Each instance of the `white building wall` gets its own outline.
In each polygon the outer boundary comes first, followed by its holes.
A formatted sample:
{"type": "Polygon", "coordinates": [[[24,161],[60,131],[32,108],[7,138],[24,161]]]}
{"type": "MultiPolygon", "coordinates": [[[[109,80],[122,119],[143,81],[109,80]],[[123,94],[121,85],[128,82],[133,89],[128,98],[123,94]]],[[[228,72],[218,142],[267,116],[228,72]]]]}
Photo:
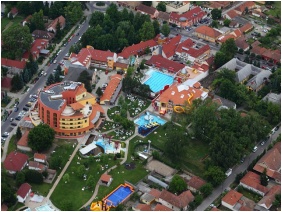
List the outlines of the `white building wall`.
{"type": "Polygon", "coordinates": [[[245,184],[240,182],[240,185],[247,189],[252,191],[262,196],[266,195],[262,192],[256,189],[245,184]]]}
{"type": "Polygon", "coordinates": [[[222,205],[227,208],[231,210],[233,210],[233,206],[223,201],[221,201],[222,205]]]}
{"type": "Polygon", "coordinates": [[[160,198],[159,197],[159,202],[163,205],[175,211],[180,211],[180,208],[176,207],[172,205],[166,201],[160,198]]]}
{"type": "Polygon", "coordinates": [[[40,159],[36,158],[34,158],[34,161],[42,163],[45,163],[45,160],[40,159]]]}

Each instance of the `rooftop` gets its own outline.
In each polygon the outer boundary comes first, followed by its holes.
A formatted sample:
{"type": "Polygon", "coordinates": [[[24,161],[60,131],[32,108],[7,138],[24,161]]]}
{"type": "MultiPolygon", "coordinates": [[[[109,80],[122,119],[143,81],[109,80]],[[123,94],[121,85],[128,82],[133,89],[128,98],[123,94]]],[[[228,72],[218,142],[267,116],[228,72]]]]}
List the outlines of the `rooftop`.
{"type": "Polygon", "coordinates": [[[268,188],[262,185],[261,186],[260,179],[260,175],[257,174],[253,172],[249,171],[240,181],[240,183],[242,183],[259,191],[265,194],[268,190],[268,188]]]}
{"type": "Polygon", "coordinates": [[[216,30],[214,30],[214,29],[204,25],[202,26],[200,26],[195,29],[195,33],[196,32],[200,34],[202,34],[209,37],[216,39],[222,34],[216,30]]]}
{"type": "Polygon", "coordinates": [[[9,153],[6,158],[4,162],[4,167],[6,170],[13,171],[20,171],[23,167],[27,161],[28,160],[28,156],[25,154],[15,151],[10,153],[9,153]]]}
{"type": "Polygon", "coordinates": [[[234,190],[230,190],[222,199],[222,202],[224,202],[232,206],[236,206],[234,205],[240,200],[243,195],[243,194],[240,193],[234,190]]]}
{"type": "Polygon", "coordinates": [[[27,183],[23,183],[25,184],[22,184],[19,188],[17,192],[17,196],[18,195],[23,198],[25,198],[27,194],[31,188],[31,186],[27,183]]]}

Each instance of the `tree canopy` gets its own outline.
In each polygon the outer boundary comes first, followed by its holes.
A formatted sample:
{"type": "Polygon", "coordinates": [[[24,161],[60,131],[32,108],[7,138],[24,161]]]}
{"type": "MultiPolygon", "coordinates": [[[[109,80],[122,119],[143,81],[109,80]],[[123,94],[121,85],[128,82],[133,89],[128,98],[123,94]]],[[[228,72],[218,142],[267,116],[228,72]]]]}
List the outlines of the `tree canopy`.
{"type": "Polygon", "coordinates": [[[187,184],[183,178],[178,175],[174,175],[169,185],[169,189],[172,193],[176,193],[179,194],[186,190],[187,190],[187,184]]]}
{"type": "Polygon", "coordinates": [[[30,132],[28,136],[28,144],[33,150],[41,152],[42,151],[49,149],[52,145],[53,141],[55,137],[55,131],[49,125],[45,124],[39,124],[39,125],[34,127],[30,132]]]}
{"type": "Polygon", "coordinates": [[[82,17],[83,16],[83,12],[81,4],[79,1],[68,1],[66,7],[65,5],[64,10],[65,16],[67,21],[72,25],[79,21],[82,17]]]}
{"type": "Polygon", "coordinates": [[[221,18],[222,14],[222,11],[219,9],[216,8],[211,11],[212,18],[213,20],[217,20],[221,18]]]}
{"type": "Polygon", "coordinates": [[[157,10],[160,11],[166,12],[166,6],[165,2],[160,1],[156,7],[157,10]]]}
{"type": "Polygon", "coordinates": [[[83,70],[77,80],[79,82],[80,82],[84,83],[85,89],[86,87],[87,92],[91,92],[92,91],[91,82],[90,84],[91,78],[91,77],[89,73],[85,70],[84,71],[83,70]]]}
{"type": "Polygon", "coordinates": [[[231,39],[227,39],[221,46],[220,50],[216,53],[214,61],[214,63],[217,69],[223,65],[234,57],[237,52],[238,49],[233,38],[229,38],[231,39]]]}
{"type": "Polygon", "coordinates": [[[217,186],[222,182],[223,182],[226,177],[224,172],[222,171],[220,167],[216,166],[210,166],[205,172],[204,174],[207,179],[211,182],[213,186],[217,186]]]}

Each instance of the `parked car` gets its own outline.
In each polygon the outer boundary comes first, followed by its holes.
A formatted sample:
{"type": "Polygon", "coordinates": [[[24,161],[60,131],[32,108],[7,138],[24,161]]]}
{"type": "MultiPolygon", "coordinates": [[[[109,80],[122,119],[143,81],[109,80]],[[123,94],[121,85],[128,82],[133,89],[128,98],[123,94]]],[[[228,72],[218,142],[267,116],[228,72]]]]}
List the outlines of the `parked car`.
{"type": "Polygon", "coordinates": [[[22,117],[20,116],[18,116],[14,119],[20,121],[22,117]]]}
{"type": "Polygon", "coordinates": [[[244,155],[241,159],[241,161],[239,162],[243,163],[245,161],[246,155],[244,155]]]}
{"type": "Polygon", "coordinates": [[[10,118],[10,122],[12,122],[14,119],[15,118],[10,118]]]}
{"type": "Polygon", "coordinates": [[[255,152],[256,152],[258,148],[259,147],[255,146],[252,151],[255,152]]]}
{"type": "Polygon", "coordinates": [[[280,127],[279,125],[275,127],[275,131],[278,131],[280,127]]]}
{"type": "Polygon", "coordinates": [[[57,62],[57,60],[54,60],[53,63],[56,64],[57,62]]]}
{"type": "Polygon", "coordinates": [[[17,106],[14,110],[14,112],[17,112],[19,108],[17,106]]]}
{"type": "Polygon", "coordinates": [[[23,109],[24,111],[28,111],[29,109],[25,107],[23,109]]]}
{"type": "Polygon", "coordinates": [[[13,122],[10,124],[13,126],[17,126],[17,123],[13,122]]]}

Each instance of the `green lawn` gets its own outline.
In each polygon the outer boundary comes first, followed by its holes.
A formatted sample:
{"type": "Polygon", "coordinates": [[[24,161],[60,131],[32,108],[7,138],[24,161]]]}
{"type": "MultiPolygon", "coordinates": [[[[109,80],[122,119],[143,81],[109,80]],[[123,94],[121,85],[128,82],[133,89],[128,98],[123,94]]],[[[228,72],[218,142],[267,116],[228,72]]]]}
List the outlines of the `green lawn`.
{"type": "Polygon", "coordinates": [[[139,106],[138,103],[140,102],[137,100],[131,101],[130,99],[126,97],[125,100],[125,101],[129,107],[128,110],[128,111],[130,115],[130,117],[134,117],[138,115],[144,111],[144,110],[148,108],[151,102],[145,99],[141,99],[139,96],[138,98],[143,104],[139,106]],[[137,109],[139,109],[138,111],[137,113],[137,109]]]}
{"type": "Polygon", "coordinates": [[[3,32],[3,31],[7,25],[11,22],[13,24],[9,26],[16,25],[17,25],[21,24],[21,20],[22,21],[25,19],[21,16],[19,16],[17,15],[14,19],[10,20],[9,18],[5,17],[1,18],[1,32],[3,32]]]}
{"type": "Polygon", "coordinates": [[[15,205],[8,208],[8,211],[15,211],[20,208],[24,206],[24,204],[19,202],[18,201],[15,205]]]}
{"type": "Polygon", "coordinates": [[[12,151],[16,150],[17,147],[16,146],[15,139],[16,141],[16,135],[14,134],[10,139],[7,152],[7,156],[10,152],[14,152],[12,151]]]}
{"type": "MultiPolygon", "coordinates": [[[[32,187],[32,191],[41,194],[39,195],[47,196],[47,195],[53,184],[47,184],[48,183],[38,184],[30,183],[31,187],[32,187]]],[[[56,181],[54,179],[53,183],[56,181]]]]}
{"type": "Polygon", "coordinates": [[[120,107],[119,106],[115,106],[113,107],[108,109],[107,112],[108,117],[112,120],[114,115],[115,115],[116,110],[117,111],[120,112],[120,107]]]}
{"type": "Polygon", "coordinates": [[[246,189],[242,188],[243,189],[239,189],[238,192],[242,193],[244,196],[252,200],[256,203],[259,202],[262,197],[261,196],[250,191],[246,189]]]}
{"type": "Polygon", "coordinates": [[[104,132],[117,128],[119,125],[111,121],[105,121],[103,127],[100,128],[102,129],[98,129],[102,132],[104,132]]]}
{"type": "Polygon", "coordinates": [[[280,18],[281,14],[281,1],[275,1],[274,6],[276,8],[268,10],[266,13],[266,14],[271,15],[275,17],[276,17],[278,14],[280,18]]]}

